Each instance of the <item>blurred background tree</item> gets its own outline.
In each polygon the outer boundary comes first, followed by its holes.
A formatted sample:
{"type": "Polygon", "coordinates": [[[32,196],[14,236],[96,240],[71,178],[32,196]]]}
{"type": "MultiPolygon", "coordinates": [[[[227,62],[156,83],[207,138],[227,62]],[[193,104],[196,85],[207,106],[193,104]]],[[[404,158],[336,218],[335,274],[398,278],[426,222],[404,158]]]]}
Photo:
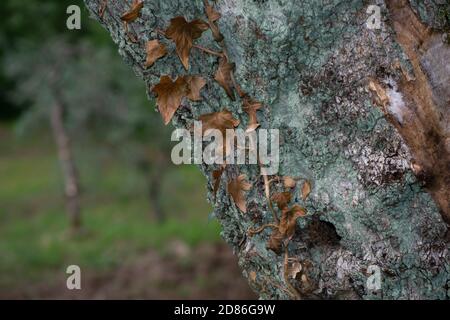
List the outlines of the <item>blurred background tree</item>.
{"type": "Polygon", "coordinates": [[[81,225],[80,202],[80,184],[71,146],[71,137],[76,137],[77,141],[96,139],[120,154],[148,179],[148,196],[151,203],[153,212],[159,222],[166,218],[160,202],[160,188],[156,187],[166,171],[170,146],[167,128],[161,125],[152,112],[152,107],[145,98],[141,85],[129,72],[118,57],[107,35],[95,25],[83,14],[83,27],[80,31],[70,32],[65,28],[66,8],[74,1],[43,2],[34,0],[22,2],[8,0],[4,2],[6,18],[0,23],[4,31],[0,38],[4,62],[0,80],[13,94],[2,93],[3,106],[0,118],[7,119],[18,118],[17,129],[21,135],[32,134],[34,130],[40,130],[50,119],[65,181],[66,204],[72,228],[77,230],[81,225]],[[101,72],[91,72],[100,66],[101,72]],[[114,77],[118,74],[125,74],[125,77],[114,77]],[[122,153],[124,144],[128,151],[122,153]],[[131,100],[126,100],[124,96],[131,96],[131,100]],[[95,49],[89,43],[97,45],[95,49]]]}
{"type": "MultiPolygon", "coordinates": [[[[19,48],[33,50],[40,47],[45,40],[54,36],[63,35],[69,38],[73,42],[86,38],[94,40],[103,46],[110,45],[107,35],[99,28],[95,26],[89,20],[85,11],[82,11],[83,28],[79,31],[75,32],[67,32],[65,25],[67,17],[65,14],[67,6],[74,3],[81,5],[81,1],[72,1],[68,0],[50,1],[29,0],[27,1],[5,0],[0,5],[3,16],[0,22],[0,59],[3,59],[5,55],[10,54],[19,48]]],[[[7,120],[15,119],[27,106],[26,102],[19,105],[11,100],[7,93],[15,88],[16,79],[6,76],[2,69],[0,73],[0,82],[2,90],[0,93],[0,103],[3,106],[0,111],[0,119],[7,120]]],[[[0,68],[4,68],[3,64],[0,68]]]]}
{"type": "MultiPolygon", "coordinates": [[[[2,67],[0,74],[0,84],[5,90],[0,93],[0,102],[3,106],[0,115],[0,119],[12,120],[23,117],[25,122],[36,122],[43,113],[42,105],[49,105],[48,115],[52,126],[65,182],[66,207],[69,214],[72,228],[76,231],[81,225],[78,172],[73,157],[70,138],[65,129],[65,114],[67,110],[66,104],[62,96],[64,89],[63,79],[67,62],[63,60],[71,57],[74,51],[70,46],[75,46],[82,38],[94,35],[89,32],[83,32],[79,34],[65,32],[63,26],[65,9],[71,1],[45,2],[32,0],[27,2],[17,1],[2,1],[2,11],[5,17],[0,23],[2,30],[0,37],[1,59],[7,62],[2,67]],[[69,38],[67,44],[53,47],[48,47],[47,39],[63,35],[69,38]],[[13,91],[13,95],[6,93],[13,91]]],[[[97,30],[91,27],[86,30],[97,30]]]]}
{"type": "Polygon", "coordinates": [[[138,170],[147,178],[148,196],[154,215],[160,223],[166,218],[160,202],[160,190],[158,186],[168,167],[170,151],[169,127],[164,127],[156,116],[143,93],[144,89],[109,47],[95,49],[87,40],[72,42],[64,37],[53,38],[44,41],[41,47],[31,51],[27,46],[21,47],[13,53],[5,56],[5,71],[9,78],[15,79],[15,89],[9,98],[18,105],[28,105],[27,109],[22,112],[17,123],[17,131],[24,137],[47,127],[51,123],[65,182],[66,205],[73,230],[77,230],[81,225],[79,192],[80,184],[71,146],[71,137],[75,138],[78,144],[95,141],[138,170]],[[116,77],[124,73],[124,77],[116,77]]]}

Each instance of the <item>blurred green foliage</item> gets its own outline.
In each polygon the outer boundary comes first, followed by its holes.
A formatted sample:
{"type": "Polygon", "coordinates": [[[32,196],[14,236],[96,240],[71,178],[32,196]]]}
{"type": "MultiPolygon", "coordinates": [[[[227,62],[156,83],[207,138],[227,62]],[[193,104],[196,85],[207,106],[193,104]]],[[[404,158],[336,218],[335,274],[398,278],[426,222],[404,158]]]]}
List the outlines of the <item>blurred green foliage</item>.
{"type": "MultiPolygon", "coordinates": [[[[111,42],[108,36],[99,25],[89,18],[86,10],[84,9],[82,0],[60,0],[56,1],[48,0],[2,0],[0,6],[2,17],[0,20],[0,60],[3,60],[6,55],[15,53],[19,47],[25,48],[31,52],[38,48],[42,47],[43,43],[50,38],[63,36],[69,39],[73,43],[85,39],[89,39],[102,46],[112,46],[111,42]],[[82,30],[68,32],[66,25],[67,14],[66,13],[66,7],[72,4],[79,5],[82,10],[82,30]]],[[[8,92],[14,89],[17,83],[16,79],[7,76],[4,71],[5,64],[3,62],[0,66],[0,100],[0,120],[13,120],[28,107],[27,103],[18,104],[9,97],[8,92]]]]}
{"type": "Polygon", "coordinates": [[[0,133],[0,204],[0,288],[15,287],[25,282],[42,281],[48,277],[63,274],[67,265],[76,263],[84,269],[109,270],[149,249],[164,251],[165,245],[172,239],[176,238],[193,247],[202,241],[215,242],[220,241],[218,222],[206,219],[210,208],[205,199],[204,179],[195,167],[189,166],[178,167],[170,171],[161,185],[166,200],[162,204],[170,214],[170,218],[162,224],[156,224],[152,218],[151,211],[145,191],[145,178],[116,158],[95,154],[93,145],[78,153],[83,166],[81,171],[85,189],[83,199],[85,232],[75,237],[68,232],[64,203],[60,188],[60,174],[50,137],[37,136],[32,139],[17,141],[9,129],[1,128],[0,133]]]}
{"type": "Polygon", "coordinates": [[[192,246],[201,241],[219,241],[219,229],[217,221],[207,221],[211,207],[206,201],[205,180],[196,168],[191,166],[174,167],[170,162],[170,127],[163,127],[159,114],[154,111],[154,105],[147,100],[144,86],[121,60],[108,34],[94,21],[88,18],[81,0],[2,0],[0,5],[3,16],[0,20],[0,103],[0,119],[15,122],[0,125],[0,289],[27,285],[32,281],[42,281],[47,277],[65,272],[66,265],[75,263],[84,268],[109,269],[152,248],[162,250],[170,239],[177,238],[192,246]],[[55,71],[58,76],[56,83],[66,106],[65,124],[73,141],[75,158],[81,175],[83,224],[85,232],[75,237],[67,232],[67,217],[65,212],[61,176],[56,150],[49,131],[48,110],[54,100],[55,93],[49,82],[55,71]],[[149,199],[149,184],[157,187],[161,205],[169,217],[163,224],[155,224],[152,203],[149,199]],[[66,28],[66,7],[75,3],[82,8],[82,29],[70,31],[66,28]]]}

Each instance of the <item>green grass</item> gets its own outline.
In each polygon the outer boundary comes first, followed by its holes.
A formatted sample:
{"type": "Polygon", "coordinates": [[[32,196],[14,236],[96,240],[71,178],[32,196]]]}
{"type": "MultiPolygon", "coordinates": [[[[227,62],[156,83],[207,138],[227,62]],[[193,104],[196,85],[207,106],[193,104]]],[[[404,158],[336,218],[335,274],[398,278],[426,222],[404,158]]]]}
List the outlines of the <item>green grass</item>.
{"type": "Polygon", "coordinates": [[[63,273],[68,264],[76,264],[83,268],[109,270],[151,248],[162,250],[171,239],[179,239],[192,246],[204,241],[220,241],[219,228],[217,221],[208,221],[208,214],[212,208],[206,202],[205,179],[195,167],[185,166],[172,168],[161,183],[164,198],[163,205],[169,218],[164,224],[155,224],[150,210],[151,206],[146,197],[145,180],[132,168],[128,167],[112,156],[106,162],[100,163],[90,156],[96,148],[84,149],[84,154],[77,153],[83,186],[83,233],[76,236],[70,234],[62,194],[62,182],[56,154],[49,138],[37,137],[27,143],[18,143],[9,130],[3,128],[0,133],[0,288],[12,287],[25,282],[40,281],[56,270],[63,273]]]}

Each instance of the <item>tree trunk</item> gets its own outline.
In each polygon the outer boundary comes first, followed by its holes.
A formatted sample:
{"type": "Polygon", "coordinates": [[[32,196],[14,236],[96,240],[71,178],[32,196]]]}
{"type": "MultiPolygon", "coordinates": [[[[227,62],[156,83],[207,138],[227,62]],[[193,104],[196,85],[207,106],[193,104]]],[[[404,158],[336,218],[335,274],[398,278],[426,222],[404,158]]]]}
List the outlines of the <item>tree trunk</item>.
{"type": "MultiPolygon", "coordinates": [[[[217,24],[225,41],[206,31],[196,44],[217,51],[226,50],[229,58],[236,65],[233,85],[235,93],[246,92],[265,106],[257,115],[262,128],[280,129],[280,176],[298,177],[292,202],[303,205],[309,213],[297,221],[295,234],[279,255],[266,247],[273,231],[269,228],[250,237],[247,230],[275,222],[265,195],[265,183],[257,165],[227,165],[215,201],[213,195],[212,166],[201,165],[200,169],[208,177],[209,199],[215,204],[215,214],[223,228],[222,235],[239,257],[239,263],[252,288],[263,298],[272,299],[449,299],[449,233],[444,218],[449,222],[450,177],[449,100],[450,96],[448,63],[450,55],[448,40],[450,5],[428,1],[376,0],[381,16],[380,29],[374,29],[366,22],[375,17],[368,1],[312,0],[305,1],[289,0],[272,1],[218,0],[214,7],[222,15],[217,24]],[[227,193],[226,182],[239,174],[246,174],[253,186],[246,196],[247,213],[241,213],[227,193]],[[311,195],[304,201],[299,194],[304,179],[312,183],[311,195]],[[374,281],[379,274],[381,285],[374,281]]],[[[202,114],[221,110],[226,106],[245,125],[249,119],[241,109],[242,99],[230,100],[214,79],[218,63],[217,58],[193,47],[190,56],[190,70],[186,72],[175,53],[174,45],[158,31],[167,29],[171,18],[182,15],[188,20],[199,18],[206,20],[203,1],[145,1],[139,17],[125,28],[120,18],[129,8],[127,2],[119,0],[84,0],[92,15],[107,28],[125,60],[147,84],[149,89],[159,81],[160,75],[201,74],[208,82],[200,102],[183,101],[172,122],[177,127],[188,127],[202,114]],[[149,69],[144,68],[146,41],[157,39],[168,46],[169,54],[149,69]]],[[[270,176],[272,192],[284,187],[270,176]]]]}
{"type": "MultiPolygon", "coordinates": [[[[147,170],[148,184],[149,182],[148,191],[149,199],[152,210],[155,217],[158,223],[163,223],[166,219],[166,214],[162,206],[161,199],[161,184],[162,184],[167,165],[161,162],[157,156],[158,159],[154,159],[150,160],[151,164],[149,167],[149,170],[147,170]]],[[[171,161],[165,157],[164,160],[171,161]]]]}
{"type": "Polygon", "coordinates": [[[150,179],[149,180],[149,198],[152,210],[153,215],[155,216],[156,220],[159,224],[163,223],[166,219],[166,215],[163,208],[162,209],[161,203],[160,196],[161,198],[160,185],[160,180],[157,178],[152,178],[150,179]]]}
{"type": "Polygon", "coordinates": [[[163,181],[165,173],[167,169],[167,162],[170,161],[166,156],[160,154],[160,152],[153,153],[147,154],[137,162],[137,167],[145,178],[147,183],[147,192],[149,204],[150,206],[151,214],[156,220],[159,224],[165,221],[167,217],[165,212],[162,206],[161,199],[161,185],[163,181]]]}
{"type": "Polygon", "coordinates": [[[77,172],[71,148],[70,140],[64,126],[63,112],[64,112],[63,106],[60,101],[56,101],[51,111],[51,121],[53,133],[58,152],[58,155],[64,179],[66,208],[69,216],[70,227],[75,232],[79,232],[81,225],[81,220],[79,192],[79,184],[77,172]]]}

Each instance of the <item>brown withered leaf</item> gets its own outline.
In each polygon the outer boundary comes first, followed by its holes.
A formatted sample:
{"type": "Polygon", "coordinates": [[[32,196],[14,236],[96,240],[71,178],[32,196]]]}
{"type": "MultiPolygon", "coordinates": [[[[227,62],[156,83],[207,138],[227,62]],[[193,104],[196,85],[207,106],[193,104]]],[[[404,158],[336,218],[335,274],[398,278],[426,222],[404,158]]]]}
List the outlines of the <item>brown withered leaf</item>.
{"type": "Polygon", "coordinates": [[[240,174],[236,179],[231,180],[228,184],[227,189],[237,207],[245,214],[247,210],[246,206],[246,202],[245,191],[249,191],[251,188],[251,184],[247,182],[246,181],[246,177],[244,174],[240,174]]]}
{"type": "Polygon", "coordinates": [[[296,226],[296,222],[299,217],[302,217],[306,215],[306,210],[300,206],[299,205],[295,205],[290,209],[288,210],[283,212],[282,215],[280,222],[279,229],[280,233],[286,238],[290,238],[294,235],[296,226]]]}
{"type": "Polygon", "coordinates": [[[219,130],[224,134],[226,129],[233,129],[239,125],[240,121],[234,118],[232,113],[226,109],[219,112],[215,112],[202,115],[198,118],[202,123],[202,129],[203,133],[209,129],[215,129],[219,130]]]}
{"type": "Polygon", "coordinates": [[[158,108],[166,125],[169,123],[181,103],[183,97],[187,97],[191,100],[195,101],[200,99],[199,92],[204,85],[203,82],[205,82],[200,76],[179,76],[174,83],[169,76],[165,75],[160,77],[160,82],[151,89],[157,96],[157,102],[158,108]]]}
{"type": "Polygon", "coordinates": [[[225,109],[223,111],[206,114],[202,115],[198,118],[202,123],[202,133],[204,133],[210,129],[215,129],[220,131],[224,140],[221,144],[218,144],[216,148],[216,152],[222,148],[222,155],[228,156],[231,151],[233,150],[232,145],[235,141],[232,139],[226,139],[226,129],[233,129],[239,125],[240,121],[234,118],[231,112],[225,109]]]}
{"type": "Polygon", "coordinates": [[[221,168],[216,170],[215,169],[212,173],[213,183],[213,192],[214,198],[215,198],[220,185],[220,179],[223,173],[224,169],[224,167],[221,168]]]}
{"type": "Polygon", "coordinates": [[[205,11],[209,21],[214,22],[215,22],[221,18],[221,14],[214,9],[209,3],[208,1],[205,1],[205,11]]]}
{"type": "Polygon", "coordinates": [[[276,193],[272,196],[271,200],[276,202],[277,205],[280,210],[285,210],[291,200],[291,193],[289,192],[282,192],[280,193],[276,193]]]}
{"type": "Polygon", "coordinates": [[[169,76],[165,75],[161,76],[159,84],[155,85],[152,90],[157,96],[157,102],[158,108],[162,116],[165,125],[167,125],[173,116],[180,105],[183,97],[187,95],[188,91],[187,83],[183,77],[178,77],[174,83],[169,76]]]}
{"type": "Polygon", "coordinates": [[[122,15],[120,19],[123,21],[126,21],[124,22],[129,23],[135,20],[139,17],[141,9],[142,9],[144,4],[143,1],[144,0],[134,0],[132,4],[130,9],[122,15]]]}
{"type": "Polygon", "coordinates": [[[296,182],[292,177],[288,176],[284,176],[283,179],[283,183],[284,187],[290,189],[295,188],[296,184],[296,182]]]}
{"type": "Polygon", "coordinates": [[[267,248],[273,251],[278,254],[282,253],[281,252],[282,247],[282,243],[284,239],[284,235],[280,233],[281,232],[277,229],[274,229],[269,239],[267,244],[267,248]]]}
{"type": "Polygon", "coordinates": [[[226,57],[222,57],[221,59],[220,57],[218,69],[215,74],[215,80],[223,87],[230,99],[235,100],[235,97],[234,92],[232,88],[234,87],[231,75],[234,69],[234,64],[228,62],[227,58],[226,57]]]}
{"type": "Polygon", "coordinates": [[[188,23],[183,16],[179,16],[171,19],[170,24],[165,33],[167,37],[171,39],[175,43],[176,47],[176,51],[185,69],[189,69],[189,57],[191,49],[193,45],[193,41],[198,38],[201,37],[202,33],[208,29],[208,24],[202,20],[196,19],[188,23]]]}
{"type": "Polygon", "coordinates": [[[186,76],[185,78],[187,83],[189,92],[187,96],[191,101],[197,101],[201,100],[200,94],[200,90],[205,86],[206,82],[206,80],[200,76],[186,76]]]}
{"type": "MultiPolygon", "coordinates": [[[[293,237],[295,233],[295,229],[297,225],[297,219],[306,215],[306,210],[298,205],[294,205],[291,209],[288,210],[285,208],[282,213],[280,223],[277,229],[274,229],[267,244],[267,248],[271,249],[273,251],[278,254],[281,252],[281,248],[284,240],[289,239],[293,237]]],[[[279,197],[284,197],[283,195],[279,197]]]]}
{"type": "Polygon", "coordinates": [[[249,277],[254,283],[256,280],[257,276],[256,272],[252,270],[252,271],[249,272],[249,277]]]}
{"type": "Polygon", "coordinates": [[[267,247],[273,251],[278,254],[281,252],[282,245],[284,240],[290,240],[295,233],[296,227],[296,222],[298,218],[306,215],[306,210],[299,205],[295,205],[289,209],[285,205],[287,198],[287,194],[290,194],[286,192],[277,194],[280,202],[279,207],[282,206],[282,214],[280,222],[278,228],[274,229],[268,242],[267,247]]]}
{"type": "Polygon", "coordinates": [[[309,181],[307,179],[303,184],[301,192],[302,196],[302,200],[305,201],[309,195],[311,191],[311,185],[309,181]]]}
{"type": "Polygon", "coordinates": [[[159,42],[159,40],[151,40],[146,43],[146,56],[147,54],[145,65],[143,65],[147,68],[150,67],[154,64],[157,59],[164,57],[167,53],[167,49],[165,45],[159,42]]]}
{"type": "Polygon", "coordinates": [[[223,37],[218,27],[215,22],[221,18],[221,14],[215,10],[214,9],[209,3],[207,0],[204,1],[206,15],[208,18],[209,25],[214,39],[215,41],[219,42],[223,40],[223,37]]]}
{"type": "Polygon", "coordinates": [[[252,131],[258,128],[260,124],[258,122],[256,111],[260,109],[262,107],[262,103],[259,102],[254,100],[247,96],[246,96],[243,101],[243,109],[249,116],[249,122],[247,127],[247,131],[252,131]]]}

